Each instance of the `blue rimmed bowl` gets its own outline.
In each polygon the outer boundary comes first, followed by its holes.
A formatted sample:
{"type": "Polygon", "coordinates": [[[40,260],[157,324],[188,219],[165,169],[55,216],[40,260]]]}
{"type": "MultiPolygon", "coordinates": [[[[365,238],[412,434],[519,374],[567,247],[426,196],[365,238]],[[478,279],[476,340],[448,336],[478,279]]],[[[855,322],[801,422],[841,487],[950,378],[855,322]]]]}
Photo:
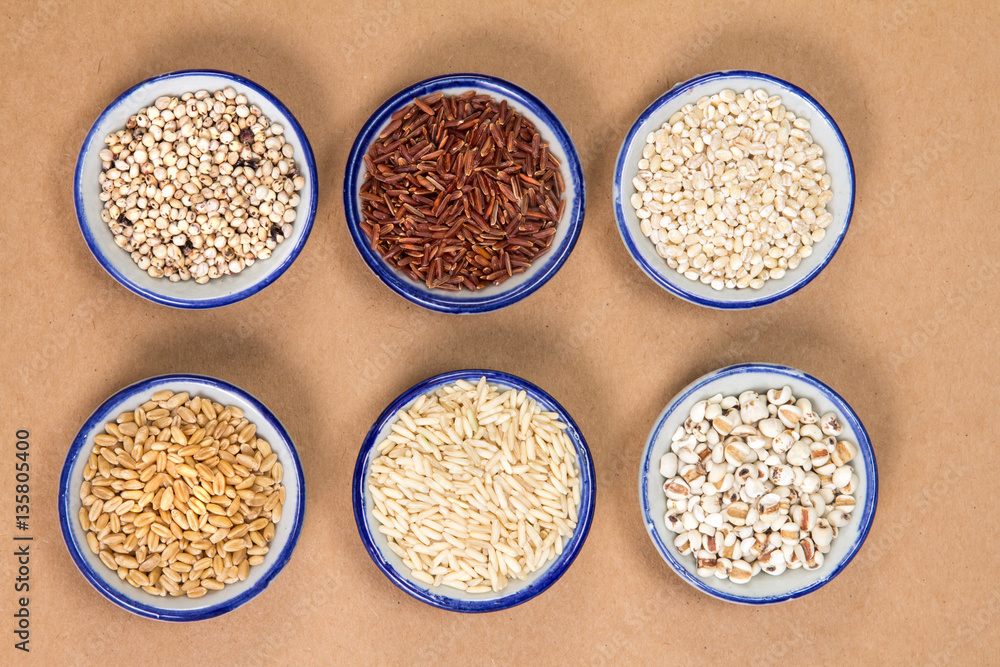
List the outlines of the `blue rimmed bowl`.
{"type": "Polygon", "coordinates": [[[539,289],[559,270],[570,254],[579,236],[585,209],[585,182],[579,156],[564,126],[550,109],[530,92],[499,78],[478,74],[450,74],[427,79],[404,89],[385,102],[366,122],[354,143],[347,164],[344,185],[344,206],[351,235],[363,260],[382,282],[397,294],[417,305],[440,312],[470,314],[493,311],[520,301],[539,289]],[[428,288],[424,283],[416,282],[387,263],[371,244],[362,227],[360,190],[367,172],[363,157],[388,123],[393,113],[412,103],[413,99],[439,92],[449,95],[459,95],[471,90],[488,94],[500,101],[506,100],[509,106],[534,123],[542,139],[549,143],[549,150],[559,161],[565,187],[566,207],[549,250],[534,261],[528,270],[509,279],[498,286],[490,285],[474,292],[465,289],[455,292],[428,288]]]}
{"type": "Polygon", "coordinates": [[[619,151],[613,178],[613,205],[619,232],[628,251],[638,266],[656,283],[673,294],[694,304],[723,310],[746,309],[767,305],[793,294],[814,279],[830,261],[843,241],[851,220],[855,197],[855,175],[850,151],[840,129],[830,115],[812,96],[793,84],[763,73],[735,70],[709,73],[678,84],[646,108],[631,127],[619,151]],[[821,241],[813,245],[813,253],[794,270],[790,270],[780,279],[768,280],[761,289],[724,289],[719,291],[696,280],[690,280],[669,267],[665,259],[659,256],[652,241],[643,235],[638,217],[629,200],[636,192],[633,182],[648,134],[656,130],[683,106],[728,88],[739,94],[748,89],[763,89],[770,95],[780,95],[785,108],[810,121],[812,137],[823,149],[828,171],[831,177],[833,197],[826,210],[834,217],[821,241]]]}
{"type": "Polygon", "coordinates": [[[451,611],[473,613],[503,610],[521,604],[544,592],[562,576],[576,558],[586,539],[592,522],[595,506],[596,480],[591,456],[581,431],[564,408],[542,389],[519,377],[498,371],[470,369],[450,372],[432,377],[415,385],[396,398],[381,414],[368,433],[363,443],[356,463],[352,486],[354,516],[363,544],[377,567],[397,586],[411,596],[432,606],[451,611]],[[399,411],[407,409],[421,396],[462,379],[474,384],[483,376],[492,384],[503,390],[511,388],[523,390],[546,410],[555,412],[567,426],[566,432],[576,449],[581,487],[581,498],[576,529],[564,546],[563,552],[523,581],[513,580],[501,592],[472,594],[442,586],[434,589],[413,578],[401,559],[387,547],[386,537],[378,531],[379,524],[369,511],[374,504],[367,482],[370,462],[379,455],[375,447],[388,435],[399,411]]]}
{"type": "Polygon", "coordinates": [[[657,419],[644,448],[639,471],[639,499],[645,527],[656,548],[672,569],[685,581],[704,593],[725,601],[753,605],[773,604],[801,597],[819,589],[843,571],[861,548],[867,537],[876,512],[878,489],[877,465],[869,436],[856,413],[842,397],[822,381],[797,369],[773,364],[748,363],[728,367],[710,373],[696,380],[685,388],[670,402],[657,419]],[[856,506],[849,523],[840,529],[821,567],[811,571],[800,568],[776,576],[760,573],[745,584],[737,584],[711,576],[704,578],[697,575],[694,556],[680,554],[674,544],[676,534],[665,528],[666,498],[663,489],[665,480],[659,471],[660,457],[669,451],[673,433],[687,418],[694,403],[716,394],[737,395],[747,390],[754,390],[763,395],[768,389],[790,386],[795,397],[809,399],[817,413],[835,412],[845,429],[839,437],[858,444],[859,455],[850,463],[859,479],[858,489],[855,493],[856,506]]]}
{"type": "Polygon", "coordinates": [[[153,302],[181,309],[203,309],[229,305],[251,296],[264,289],[285,272],[299,255],[312,229],[317,203],[317,180],[315,159],[306,135],[293,115],[276,97],[256,83],[238,75],[215,70],[185,70],[160,75],[144,81],[123,92],[102,112],[89,131],[80,150],[75,172],[74,195],[77,218],[86,243],[99,263],[118,282],[131,291],[153,302]],[[99,198],[101,188],[98,178],[103,166],[99,154],[105,146],[105,136],[124,127],[128,118],[163,95],[175,96],[204,89],[212,92],[231,86],[247,96],[250,104],[257,105],[270,120],[283,126],[285,139],[294,149],[294,157],[305,179],[291,236],[276,247],[268,259],[258,261],[238,274],[223,276],[198,285],[193,280],[172,282],[165,278],[152,278],[135,264],[129,253],[116,245],[111,231],[101,218],[103,203],[99,198]]]}
{"type": "Polygon", "coordinates": [[[236,609],[262,593],[288,562],[296,545],[303,523],[305,507],[305,484],[301,465],[291,438],[276,417],[258,400],[242,389],[224,381],[201,375],[173,374],[149,378],[126,387],[109,398],[89,417],[72,442],[61,473],[58,506],[62,535],[73,561],[90,584],[103,596],[118,606],[137,615],[157,620],[183,622],[209,619],[236,609]],[[133,410],[148,400],[153,393],[164,389],[202,396],[227,406],[236,406],[243,410],[247,419],[257,425],[257,435],[269,443],[284,469],[282,483],[286,488],[286,497],[281,520],[275,525],[276,533],[264,562],[251,568],[247,579],[196,599],[153,596],[123,581],[89,550],[78,516],[82,503],[79,493],[95,434],[104,433],[104,423],[115,420],[120,413],[133,410]]]}

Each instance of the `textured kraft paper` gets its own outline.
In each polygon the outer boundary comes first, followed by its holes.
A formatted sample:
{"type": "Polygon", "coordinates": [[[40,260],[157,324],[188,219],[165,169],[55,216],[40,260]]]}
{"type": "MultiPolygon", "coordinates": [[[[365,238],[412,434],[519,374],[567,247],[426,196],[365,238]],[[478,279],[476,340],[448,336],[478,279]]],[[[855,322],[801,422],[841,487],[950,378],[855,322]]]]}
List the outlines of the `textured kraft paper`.
{"type": "Polygon", "coordinates": [[[174,664],[197,661],[284,664],[680,663],[987,664],[997,662],[1000,548],[993,513],[998,477],[996,398],[1000,263],[997,76],[1000,48],[994,35],[1000,12],[992,3],[588,3],[304,2],[36,3],[5,1],[0,16],[0,378],[0,664],[174,664]],[[297,549],[287,567],[262,595],[231,614],[195,624],[166,624],[133,616],[103,599],[76,570],[58,533],[57,480],[69,444],[86,417],[108,396],[133,381],[168,372],[198,372],[228,380],[256,395],[282,420],[299,448],[308,487],[306,519],[297,549]],[[596,518],[579,559],[549,591],[518,608],[476,617],[439,611],[405,596],[378,571],[362,547],[351,511],[350,481],[361,440],[381,410],[403,390],[434,373],[484,366],[521,375],[550,392],[576,418],[592,450],[598,481],[596,518]],[[174,310],[147,302],[118,285],[88,253],[75,218],[71,185],[77,152],[93,120],[122,90],[153,75],[186,67],[236,71],[269,89],[293,111],[309,136],[319,164],[319,210],[311,237],[294,266],[272,286],[240,304],[205,312],[174,310]],[[510,308],[483,316],[448,316],[421,310],[389,292],[363,264],[346,230],[341,190],[348,149],[364,121],[390,95],[421,78],[464,70],[511,79],[544,100],[565,123],[580,153],[587,179],[587,215],[578,244],[561,271],[539,292],[510,308]],[[752,608],[716,601],[687,586],[661,559],[644,531],[638,507],[637,478],[641,448],[657,414],[677,391],[707,371],[748,360],[797,366],[827,382],[853,405],[873,437],[881,480],[880,504],[868,543],[837,579],[812,595],[776,607],[752,608]],[[809,286],[782,302],[750,312],[719,312],[687,304],[654,285],[631,261],[616,231],[609,193],[619,144],[638,113],[673,84],[704,72],[734,68],[762,70],[802,86],[831,111],[852,149],[859,188],[852,227],[834,260],[809,286]],[[14,650],[14,470],[15,430],[31,430],[31,655],[14,650]]]}

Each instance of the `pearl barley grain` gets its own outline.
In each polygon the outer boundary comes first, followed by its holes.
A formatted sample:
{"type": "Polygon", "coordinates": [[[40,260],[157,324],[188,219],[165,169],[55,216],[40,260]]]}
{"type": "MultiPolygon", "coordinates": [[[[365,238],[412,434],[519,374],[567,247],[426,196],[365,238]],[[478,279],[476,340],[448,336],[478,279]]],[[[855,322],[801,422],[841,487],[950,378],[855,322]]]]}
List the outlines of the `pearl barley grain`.
{"type": "Polygon", "coordinates": [[[760,289],[769,280],[779,280],[811,254],[813,244],[822,240],[833,216],[825,208],[832,198],[823,149],[812,140],[809,121],[785,109],[780,98],[759,89],[737,94],[729,89],[684,106],[658,129],[648,134],[633,184],[637,192],[629,199],[639,219],[641,232],[652,241],[670,268],[689,279],[710,285],[714,289],[760,289]]]}
{"type": "Polygon", "coordinates": [[[108,135],[100,155],[102,161],[101,184],[102,219],[114,236],[115,244],[129,252],[135,263],[151,277],[207,283],[211,279],[240,273],[256,261],[269,258],[275,247],[290,235],[305,182],[294,159],[292,146],[286,142],[283,130],[231,86],[213,93],[205,90],[161,97],[128,118],[125,128],[108,135]]]}
{"type": "MultiPolygon", "coordinates": [[[[668,508],[663,524],[678,536],[673,542],[683,556],[696,551],[699,576],[714,576],[743,584],[761,571],[776,576],[788,570],[803,568],[810,570],[820,568],[839,529],[848,523],[856,504],[853,494],[859,483],[849,462],[857,455],[857,447],[850,441],[817,433],[818,441],[805,433],[813,433],[803,416],[815,417],[809,401],[795,399],[789,386],[759,394],[752,390],[724,397],[720,394],[694,404],[684,424],[673,435],[670,450],[659,461],[668,508]],[[710,423],[706,415],[719,413],[710,423]]],[[[822,417],[832,431],[834,422],[842,430],[835,414],[829,413],[822,417]]]]}

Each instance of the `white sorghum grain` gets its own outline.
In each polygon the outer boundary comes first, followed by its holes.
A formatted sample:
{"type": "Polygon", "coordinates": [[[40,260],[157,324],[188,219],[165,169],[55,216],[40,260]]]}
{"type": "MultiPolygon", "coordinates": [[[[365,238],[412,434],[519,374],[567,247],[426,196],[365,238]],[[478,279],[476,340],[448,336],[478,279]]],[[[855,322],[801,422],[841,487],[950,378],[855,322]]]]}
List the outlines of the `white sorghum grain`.
{"type": "Polygon", "coordinates": [[[678,534],[673,543],[683,555],[691,554],[696,559],[698,575],[745,583],[761,571],[774,575],[801,567],[811,570],[821,567],[839,528],[847,524],[855,505],[854,495],[860,480],[849,463],[858,453],[854,443],[836,438],[844,430],[835,414],[818,415],[807,398],[795,399],[789,386],[768,391],[765,398],[752,390],[736,396],[717,395],[695,403],[683,425],[673,435],[670,451],[661,457],[660,471],[673,472],[664,483],[668,510],[663,520],[668,529],[678,534]]]}
{"type": "Polygon", "coordinates": [[[266,441],[256,436],[256,428],[237,406],[224,406],[209,399],[163,390],[132,412],[123,412],[95,437],[80,490],[82,505],[79,516],[89,549],[123,580],[153,595],[198,597],[248,578],[250,566],[263,562],[281,516],[285,495],[282,466],[266,441]]]}
{"type": "Polygon", "coordinates": [[[106,147],[101,152],[102,219],[109,227],[118,246],[129,252],[138,266],[152,277],[205,283],[213,278],[238,273],[258,260],[267,259],[275,247],[290,235],[304,182],[294,159],[292,146],[286,142],[282,126],[274,124],[241,93],[230,87],[213,93],[203,90],[175,97],[163,96],[128,119],[125,128],[106,136],[106,147]]]}
{"type": "Polygon", "coordinates": [[[678,273],[718,289],[761,288],[767,280],[781,278],[812,253],[813,244],[822,240],[833,216],[825,210],[833,195],[822,148],[813,141],[807,120],[785,109],[779,96],[769,96],[764,90],[748,90],[738,96],[733,90],[727,90],[686,105],[647,138],[633,183],[636,190],[630,201],[640,220],[641,232],[655,244],[657,253],[678,273]]]}
{"type": "Polygon", "coordinates": [[[388,548],[397,554],[416,579],[433,586],[443,585],[471,592],[500,591],[512,579],[523,579],[562,552],[563,546],[575,530],[581,490],[575,449],[556,413],[546,411],[523,390],[504,389],[488,384],[483,376],[476,386],[463,380],[419,397],[409,409],[399,412],[390,434],[376,447],[380,455],[370,463],[368,486],[375,506],[371,510],[388,542],[388,548]]]}

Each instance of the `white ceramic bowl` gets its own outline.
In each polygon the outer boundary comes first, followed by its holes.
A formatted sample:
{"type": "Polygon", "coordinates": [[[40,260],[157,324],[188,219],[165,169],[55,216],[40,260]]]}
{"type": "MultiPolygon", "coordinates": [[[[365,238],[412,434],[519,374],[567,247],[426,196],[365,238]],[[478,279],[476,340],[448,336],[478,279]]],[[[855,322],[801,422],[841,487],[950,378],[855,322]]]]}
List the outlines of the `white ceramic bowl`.
{"type": "Polygon", "coordinates": [[[620,149],[613,178],[613,203],[619,231],[630,255],[645,273],[659,285],[677,296],[696,304],[719,309],[746,309],[766,305],[791,295],[815,278],[831,259],[843,240],[851,219],[855,196],[855,179],[852,159],[845,139],[831,116],[812,96],[794,85],[770,75],[748,71],[723,71],[703,75],[677,85],[650,105],[632,125],[620,149]],[[813,139],[823,148],[828,172],[831,176],[833,197],[826,209],[834,216],[823,240],[813,246],[815,252],[780,279],[767,281],[761,289],[725,289],[718,291],[698,281],[692,281],[669,267],[664,259],[657,254],[655,246],[640,230],[640,222],[629,200],[636,191],[633,182],[648,133],[656,130],[683,106],[728,88],[740,93],[748,89],[761,89],[781,96],[783,105],[798,116],[810,120],[813,139]]]}
{"type": "Polygon", "coordinates": [[[771,604],[800,597],[816,590],[837,576],[857,554],[867,536],[876,511],[878,486],[876,461],[869,437],[857,415],[842,397],[821,381],[799,370],[772,364],[742,364],[712,372],[691,383],[672,400],[658,418],[647,440],[640,465],[639,492],[644,524],[656,548],[674,571],[684,580],[703,592],[725,601],[748,604],[771,604]],[[686,419],[693,404],[716,394],[735,395],[747,390],[764,391],[789,385],[795,397],[809,399],[817,413],[835,412],[840,418],[845,430],[839,438],[854,441],[858,446],[859,454],[850,464],[859,478],[859,487],[855,494],[856,506],[849,523],[840,529],[822,566],[815,570],[788,570],[776,577],[761,572],[744,585],[712,577],[697,576],[694,556],[680,554],[673,543],[676,535],[665,527],[666,499],[663,489],[665,480],[659,471],[659,459],[669,450],[673,433],[686,419]]]}
{"type": "Polygon", "coordinates": [[[305,511],[305,485],[300,461],[290,437],[276,417],[254,397],[236,386],[210,377],[178,374],[153,377],[126,387],[105,401],[85,423],[70,446],[60,479],[59,512],[63,537],[71,556],[85,578],[105,597],[123,609],[148,618],[170,621],[191,621],[211,618],[235,609],[263,592],[288,561],[299,537],[305,511]],[[284,468],[282,483],[286,488],[286,498],[281,519],[276,525],[276,533],[264,562],[251,568],[248,580],[227,586],[221,591],[211,591],[197,600],[184,597],[155,597],[123,581],[89,550],[78,516],[82,503],[79,491],[95,434],[104,433],[104,424],[115,419],[121,412],[134,410],[162,388],[207,397],[224,405],[234,405],[243,410],[247,419],[257,425],[257,435],[268,442],[284,468]]]}
{"type": "Polygon", "coordinates": [[[584,217],[585,191],[583,170],[576,150],[565,128],[552,111],[531,93],[507,81],[481,74],[452,74],[432,78],[409,86],[385,102],[366,122],[354,143],[347,165],[344,186],[344,203],[349,229],[355,244],[364,261],[385,285],[404,298],[420,306],[440,312],[469,314],[493,311],[525,298],[545,284],[561,267],[571,252],[579,235],[584,217]],[[366,174],[365,155],[394,112],[412,103],[413,99],[439,92],[449,95],[459,95],[472,90],[490,95],[498,101],[506,100],[511,107],[533,123],[544,141],[548,142],[550,153],[559,160],[564,183],[565,209],[550,247],[546,253],[537,258],[525,272],[514,276],[499,285],[490,285],[474,292],[433,289],[413,280],[386,262],[378,251],[373,249],[361,225],[361,202],[359,194],[366,174]]]}
{"type": "Polygon", "coordinates": [[[565,409],[548,394],[533,384],[513,375],[491,370],[461,370],[435,376],[413,386],[392,402],[378,418],[363,442],[355,468],[352,487],[354,515],[364,545],[375,564],[395,585],[418,600],[439,608],[458,612],[475,613],[501,610],[521,604],[544,592],[562,576],[576,558],[589,532],[595,508],[596,480],[590,452],[580,430],[565,409]],[[566,432],[576,449],[581,487],[581,498],[576,529],[564,546],[563,552],[524,580],[512,580],[502,591],[476,594],[471,594],[444,586],[433,588],[415,579],[399,557],[388,548],[386,537],[378,531],[379,523],[368,510],[374,503],[368,485],[368,468],[373,458],[377,458],[376,446],[388,435],[399,411],[406,409],[421,396],[462,379],[475,384],[484,375],[488,382],[504,389],[511,388],[522,389],[546,410],[556,412],[567,426],[566,432]]]}
{"type": "Polygon", "coordinates": [[[317,197],[317,182],[315,160],[309,143],[301,127],[289,110],[267,90],[246,78],[231,73],[209,70],[188,70],[164,74],[142,82],[124,92],[102,112],[90,130],[80,151],[75,172],[74,191],[77,216],[85,241],[100,264],[120,283],[133,292],[151,301],[178,308],[193,309],[211,308],[235,303],[262,290],[286,271],[301,251],[310,233],[315,216],[317,197]],[[129,253],[116,245],[111,231],[101,218],[103,203],[99,198],[101,188],[98,179],[103,166],[99,155],[107,135],[124,127],[128,118],[163,95],[179,95],[204,89],[212,92],[231,86],[248,97],[249,102],[258,106],[270,120],[283,126],[285,139],[294,149],[294,157],[305,180],[291,236],[276,247],[268,259],[258,261],[238,274],[221,277],[199,285],[192,280],[172,282],[165,278],[152,278],[135,264],[129,253]]]}

